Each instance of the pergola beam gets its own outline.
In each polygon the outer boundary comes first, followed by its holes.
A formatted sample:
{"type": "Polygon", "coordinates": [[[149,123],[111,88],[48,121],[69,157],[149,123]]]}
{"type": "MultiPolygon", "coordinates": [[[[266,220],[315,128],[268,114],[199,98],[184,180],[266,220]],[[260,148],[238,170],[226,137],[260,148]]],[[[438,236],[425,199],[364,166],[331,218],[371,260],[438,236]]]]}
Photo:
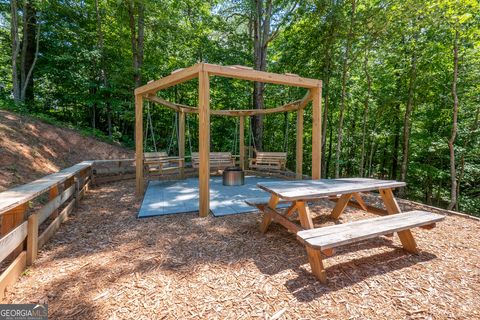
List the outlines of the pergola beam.
{"type": "Polygon", "coordinates": [[[316,79],[303,78],[292,74],[289,75],[285,74],[280,74],[254,70],[208,64],[204,64],[204,68],[211,75],[233,78],[252,81],[293,86],[308,88],[314,88],[321,85],[321,81],[316,79]]]}
{"type": "Polygon", "coordinates": [[[149,83],[143,86],[139,87],[135,89],[135,95],[143,95],[151,93],[154,93],[158,91],[175,85],[198,77],[201,64],[196,64],[192,66],[175,72],[174,72],[167,76],[158,80],[149,83]]]}
{"type": "Polygon", "coordinates": [[[177,112],[190,113],[199,113],[198,108],[196,108],[189,106],[184,105],[171,102],[164,99],[155,95],[148,95],[144,98],[150,101],[154,102],[169,108],[177,112]]]}

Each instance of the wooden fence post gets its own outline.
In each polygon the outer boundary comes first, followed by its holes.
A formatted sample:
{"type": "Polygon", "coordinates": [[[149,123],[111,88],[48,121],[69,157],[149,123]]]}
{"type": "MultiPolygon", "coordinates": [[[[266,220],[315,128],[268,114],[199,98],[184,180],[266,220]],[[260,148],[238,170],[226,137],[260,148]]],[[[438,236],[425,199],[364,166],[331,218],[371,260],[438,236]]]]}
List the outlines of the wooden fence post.
{"type": "Polygon", "coordinates": [[[38,216],[35,212],[34,214],[30,215],[28,219],[28,223],[27,244],[27,253],[26,257],[27,265],[29,266],[33,264],[37,257],[38,251],[38,216]]]}

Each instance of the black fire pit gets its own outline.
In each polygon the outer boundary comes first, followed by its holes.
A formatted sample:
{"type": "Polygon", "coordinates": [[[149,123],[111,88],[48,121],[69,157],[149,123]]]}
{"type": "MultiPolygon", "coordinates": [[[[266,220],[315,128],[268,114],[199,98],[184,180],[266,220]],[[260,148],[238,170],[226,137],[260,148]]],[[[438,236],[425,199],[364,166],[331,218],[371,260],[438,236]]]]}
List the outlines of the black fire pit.
{"type": "Polygon", "coordinates": [[[244,185],[244,172],[241,167],[227,167],[223,172],[223,185],[226,186],[235,186],[244,185]]]}

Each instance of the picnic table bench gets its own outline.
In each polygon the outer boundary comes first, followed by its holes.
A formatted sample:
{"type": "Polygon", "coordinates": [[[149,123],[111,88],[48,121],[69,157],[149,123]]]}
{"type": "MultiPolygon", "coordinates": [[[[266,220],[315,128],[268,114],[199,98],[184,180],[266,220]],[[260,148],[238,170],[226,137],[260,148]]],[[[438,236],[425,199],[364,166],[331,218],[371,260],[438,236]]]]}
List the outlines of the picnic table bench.
{"type": "Polygon", "coordinates": [[[445,216],[422,211],[412,211],[402,213],[393,195],[393,188],[406,186],[404,182],[359,178],[348,178],[344,179],[329,179],[275,182],[266,182],[257,184],[258,187],[266,191],[271,195],[268,203],[249,203],[260,209],[264,214],[260,229],[264,234],[273,220],[296,234],[299,241],[305,245],[312,271],[321,282],[326,282],[326,277],[322,259],[322,254],[329,256],[333,254],[333,248],[344,245],[396,232],[405,250],[412,253],[417,253],[416,243],[410,229],[417,227],[433,228],[436,222],[443,220],[445,216]],[[366,205],[362,198],[360,192],[379,191],[388,216],[319,228],[314,228],[311,213],[306,201],[330,198],[336,198],[336,203],[330,214],[331,219],[338,219],[348,205],[352,205],[350,200],[353,196],[357,201],[353,205],[375,213],[384,212],[384,210],[366,205]],[[292,203],[282,214],[276,208],[280,201],[287,201],[292,203]],[[289,219],[297,211],[300,225],[289,219]]]}

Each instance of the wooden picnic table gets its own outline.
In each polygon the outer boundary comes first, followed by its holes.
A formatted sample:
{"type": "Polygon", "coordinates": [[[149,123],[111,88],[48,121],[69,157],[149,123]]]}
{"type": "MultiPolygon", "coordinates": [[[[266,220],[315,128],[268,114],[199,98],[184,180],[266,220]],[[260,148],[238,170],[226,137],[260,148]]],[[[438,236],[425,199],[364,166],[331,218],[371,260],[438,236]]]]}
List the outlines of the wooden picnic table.
{"type": "Polygon", "coordinates": [[[392,189],[405,186],[404,182],[382,180],[362,178],[348,178],[344,179],[329,179],[260,183],[256,185],[271,194],[268,204],[258,202],[256,206],[265,213],[260,229],[265,233],[273,220],[296,234],[299,241],[304,244],[313,274],[324,284],[327,280],[322,255],[329,256],[333,255],[335,247],[352,243],[379,236],[393,236],[393,232],[396,232],[405,250],[411,253],[418,253],[416,243],[410,229],[417,227],[428,229],[435,227],[436,222],[442,221],[445,216],[421,211],[412,211],[402,213],[393,195],[392,189]],[[314,200],[328,198],[337,202],[330,215],[334,219],[338,219],[348,205],[352,205],[374,213],[380,213],[390,215],[379,218],[369,219],[326,227],[314,228],[312,216],[307,204],[307,200],[314,200]],[[366,205],[362,198],[360,192],[379,191],[382,200],[386,210],[366,205]],[[292,203],[282,214],[276,208],[279,201],[292,203]],[[288,218],[296,211],[298,211],[300,226],[288,218]],[[351,202],[351,197],[355,198],[356,202],[351,202]]]}
{"type": "Polygon", "coordinates": [[[374,213],[383,213],[385,210],[367,205],[366,205],[361,196],[361,192],[379,191],[386,209],[386,213],[391,214],[402,212],[401,211],[394,197],[392,190],[399,187],[404,187],[407,183],[398,181],[371,179],[369,178],[344,178],[340,179],[331,179],[309,180],[278,182],[266,182],[258,183],[257,186],[262,189],[271,194],[270,198],[267,205],[257,205],[260,210],[264,212],[264,217],[260,229],[264,234],[273,220],[295,233],[304,229],[310,229],[314,228],[312,217],[307,201],[327,198],[334,199],[336,203],[330,215],[334,219],[338,219],[348,205],[355,206],[374,213]],[[290,206],[283,214],[276,210],[277,204],[281,201],[291,202],[290,206]],[[296,211],[298,211],[300,226],[288,218],[296,211]],[[351,197],[355,198],[356,202],[351,201],[351,197]]]}

